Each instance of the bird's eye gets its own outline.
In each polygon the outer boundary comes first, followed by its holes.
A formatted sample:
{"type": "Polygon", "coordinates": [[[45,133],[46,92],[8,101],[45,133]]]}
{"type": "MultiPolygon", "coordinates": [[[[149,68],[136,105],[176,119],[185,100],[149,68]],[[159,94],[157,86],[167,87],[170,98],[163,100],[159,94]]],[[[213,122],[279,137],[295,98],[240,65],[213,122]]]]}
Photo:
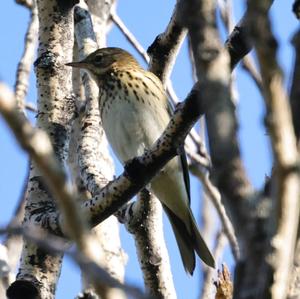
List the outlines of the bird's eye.
{"type": "Polygon", "coordinates": [[[94,62],[95,65],[99,65],[103,62],[102,61],[103,56],[101,55],[97,55],[96,57],[95,55],[94,62]]]}

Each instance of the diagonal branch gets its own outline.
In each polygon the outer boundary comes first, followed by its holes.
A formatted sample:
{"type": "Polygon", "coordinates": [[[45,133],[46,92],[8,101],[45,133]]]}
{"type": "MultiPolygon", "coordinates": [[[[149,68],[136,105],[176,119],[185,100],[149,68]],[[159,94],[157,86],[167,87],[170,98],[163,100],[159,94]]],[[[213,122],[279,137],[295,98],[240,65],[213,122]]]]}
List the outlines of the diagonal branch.
{"type": "Polygon", "coordinates": [[[65,240],[61,238],[48,233],[41,229],[33,228],[29,228],[25,229],[21,227],[17,226],[10,226],[4,229],[0,227],[0,235],[9,233],[15,236],[22,236],[27,240],[37,245],[47,251],[51,252],[55,254],[65,254],[71,258],[75,262],[88,274],[91,278],[99,281],[103,281],[106,286],[113,288],[118,288],[134,298],[141,299],[155,299],[152,297],[148,296],[135,286],[127,284],[123,284],[113,277],[104,269],[88,257],[83,254],[79,251],[75,250],[68,250],[68,246],[65,241],[65,240]]]}
{"type": "MultiPolygon", "coordinates": [[[[199,92],[201,85],[196,85],[186,99],[184,104],[179,105],[163,134],[152,147],[152,148],[143,155],[132,160],[125,167],[125,172],[111,182],[101,190],[91,199],[82,204],[82,210],[93,225],[96,225],[118,210],[121,206],[134,196],[138,191],[142,189],[169,160],[177,155],[177,149],[179,145],[183,143],[186,136],[193,125],[203,113],[202,106],[198,104],[205,100],[199,92]]],[[[23,148],[27,151],[43,173],[47,173],[46,180],[50,189],[56,198],[67,198],[66,201],[70,200],[73,196],[65,186],[66,182],[66,176],[53,156],[50,143],[46,135],[42,132],[33,128],[26,118],[22,117],[14,110],[15,106],[11,93],[2,82],[0,86],[0,111],[13,131],[23,148]],[[41,146],[41,140],[43,140],[43,146],[41,146]]],[[[62,235],[64,230],[61,221],[61,217],[54,212],[46,215],[49,225],[54,224],[60,228],[55,230],[56,234],[62,235]]]]}
{"type": "MultiPolygon", "coordinates": [[[[249,35],[249,24],[247,24],[248,16],[247,11],[235,27],[227,39],[225,45],[228,51],[230,58],[230,64],[232,71],[240,60],[246,56],[253,48],[253,42],[249,35]]],[[[269,10],[274,0],[267,2],[266,10],[269,10]]]]}

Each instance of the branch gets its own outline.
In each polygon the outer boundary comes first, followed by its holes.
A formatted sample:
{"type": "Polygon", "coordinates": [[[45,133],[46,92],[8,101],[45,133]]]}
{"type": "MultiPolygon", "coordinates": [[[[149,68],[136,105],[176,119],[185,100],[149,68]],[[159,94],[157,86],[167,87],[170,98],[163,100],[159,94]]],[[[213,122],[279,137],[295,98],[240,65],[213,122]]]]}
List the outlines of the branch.
{"type": "Polygon", "coordinates": [[[25,99],[28,90],[30,70],[33,62],[38,33],[38,21],[37,8],[34,0],[31,10],[31,19],[27,31],[25,39],[25,45],[23,54],[21,59],[18,65],[16,77],[15,90],[15,95],[18,107],[20,110],[24,110],[26,108],[25,99]]]}
{"type": "Polygon", "coordinates": [[[147,51],[150,57],[150,65],[149,70],[157,75],[160,79],[164,85],[165,85],[170,74],[176,59],[178,52],[187,32],[185,28],[178,22],[178,4],[180,1],[178,0],[172,14],[171,19],[165,31],[156,37],[154,41],[149,47],[147,51]]]}
{"type": "Polygon", "coordinates": [[[221,222],[225,234],[228,239],[233,256],[236,261],[240,258],[240,251],[237,239],[236,238],[235,232],[224,206],[221,200],[221,195],[219,191],[212,183],[209,178],[209,175],[202,172],[197,165],[191,165],[191,171],[196,177],[200,179],[207,195],[208,195],[214,206],[217,212],[221,222]]]}
{"type": "Polygon", "coordinates": [[[229,87],[230,73],[229,62],[229,58],[220,41],[217,30],[215,20],[215,11],[214,2],[189,0],[182,3],[181,19],[184,25],[188,27],[195,61],[198,79],[198,84],[202,86],[201,95],[204,100],[197,105],[202,105],[206,116],[209,145],[213,167],[213,178],[216,184],[223,196],[225,204],[229,209],[239,242],[242,256],[247,248],[245,245],[244,223],[249,216],[248,211],[247,199],[252,195],[252,187],[248,179],[241,159],[237,136],[237,122],[233,104],[230,98],[229,87]],[[188,20],[185,16],[189,16],[188,20]]]}
{"type": "Polygon", "coordinates": [[[12,270],[9,265],[9,259],[7,249],[5,245],[0,244],[0,295],[3,299],[5,296],[5,292],[13,280],[12,277],[13,276],[11,270],[12,270]]]}
{"type": "MultiPolygon", "coordinates": [[[[8,271],[5,275],[0,275],[1,279],[0,286],[0,298],[1,296],[5,297],[5,292],[11,283],[15,280],[15,276],[16,268],[20,259],[21,252],[23,243],[23,239],[19,236],[14,235],[10,234],[7,234],[3,243],[3,247],[0,243],[0,246],[4,249],[7,254],[6,265],[7,263],[8,271]]],[[[28,193],[27,191],[27,187],[29,176],[29,166],[28,168],[27,174],[24,180],[23,185],[15,212],[9,223],[9,226],[20,226],[23,220],[24,216],[25,201],[28,193]]]]}
{"type": "Polygon", "coordinates": [[[129,42],[137,51],[142,56],[144,60],[147,64],[150,62],[150,58],[147,53],[147,52],[135,37],[132,33],[127,27],[122,20],[117,14],[115,11],[112,11],[110,16],[112,20],[115,24],[120,30],[124,35],[125,37],[129,42]]]}
{"type": "MultiPolygon", "coordinates": [[[[166,249],[163,233],[162,218],[162,211],[160,203],[158,201],[153,195],[151,197],[145,189],[139,195],[139,199],[133,206],[133,208],[130,206],[126,208],[124,212],[127,217],[122,219],[128,231],[132,233],[134,237],[137,249],[139,262],[143,272],[144,282],[150,293],[159,298],[176,298],[176,294],[173,282],[168,253],[166,249]],[[130,218],[129,216],[128,211],[130,212],[130,218]]],[[[147,63],[150,63],[150,58],[139,42],[129,30],[116,13],[112,12],[111,14],[111,18],[128,40],[142,56],[147,63]]]]}
{"type": "MultiPolygon", "coordinates": [[[[78,161],[80,169],[80,175],[88,191],[93,195],[95,195],[98,189],[103,187],[113,176],[113,168],[112,161],[108,152],[107,143],[102,126],[99,126],[100,121],[100,117],[98,101],[98,96],[99,92],[97,84],[89,78],[85,72],[81,72],[81,79],[83,83],[86,101],[85,112],[81,117],[80,123],[81,129],[78,138],[78,161]]],[[[76,41],[78,45],[80,59],[82,59],[98,48],[94,31],[90,15],[88,11],[76,5],[74,11],[75,27],[76,41]]]]}
{"type": "MultiPolygon", "coordinates": [[[[186,136],[191,128],[203,112],[202,106],[198,104],[203,102],[202,91],[200,95],[201,85],[197,85],[193,89],[183,104],[179,105],[163,134],[148,152],[142,156],[135,158],[126,165],[124,173],[98,192],[98,194],[88,201],[82,204],[82,209],[85,214],[93,225],[96,225],[118,210],[125,203],[130,199],[150,181],[155,175],[169,160],[177,155],[177,147],[182,144],[186,136]]],[[[58,163],[51,154],[52,153],[50,144],[43,132],[33,129],[30,123],[24,118],[14,111],[15,106],[10,94],[5,86],[1,84],[0,110],[22,146],[31,156],[43,173],[47,173],[47,182],[49,186],[56,198],[73,197],[65,187],[66,177],[59,167],[58,163]],[[43,147],[40,142],[36,142],[36,140],[42,141],[43,147]]],[[[58,234],[62,234],[62,230],[59,219],[55,214],[48,213],[48,225],[55,223],[56,227],[54,231],[58,234]]]]}
{"type": "MultiPolygon", "coordinates": [[[[230,66],[232,71],[240,60],[244,57],[250,52],[253,47],[253,42],[249,35],[249,24],[247,24],[248,16],[247,17],[248,10],[244,15],[235,27],[229,36],[225,43],[225,47],[227,48],[230,58],[230,66]]],[[[268,1],[266,9],[269,10],[274,0],[268,1]]]]}
{"type": "Polygon", "coordinates": [[[277,48],[277,43],[271,29],[271,25],[268,15],[268,9],[273,1],[248,1],[248,15],[251,32],[262,74],[265,98],[264,96],[267,111],[266,120],[271,141],[274,159],[274,174],[272,183],[272,187],[277,189],[274,195],[274,207],[269,218],[269,226],[273,228],[269,230],[269,237],[272,238],[271,243],[271,247],[267,252],[265,259],[266,266],[261,275],[265,275],[265,281],[260,282],[262,288],[259,292],[270,292],[271,298],[282,299],[286,297],[287,289],[296,241],[300,207],[299,200],[300,193],[299,186],[299,167],[298,155],[292,121],[291,113],[286,92],[283,83],[282,72],[276,60],[277,48]]]}
{"type": "MultiPolygon", "coordinates": [[[[292,41],[295,49],[295,61],[292,81],[290,93],[290,102],[292,113],[293,121],[293,125],[296,137],[296,140],[298,144],[298,151],[299,149],[300,123],[298,118],[300,114],[300,106],[299,102],[300,90],[298,83],[300,79],[300,33],[299,29],[295,34],[292,41]]],[[[300,296],[300,247],[299,230],[298,226],[298,237],[295,251],[293,264],[287,299],[291,299],[296,298],[300,296]]]]}
{"type": "Polygon", "coordinates": [[[292,41],[295,51],[295,61],[292,81],[290,95],[290,103],[292,112],[294,131],[296,136],[297,142],[299,142],[300,134],[300,122],[299,118],[300,112],[300,103],[299,99],[300,95],[300,88],[299,84],[300,76],[300,31],[298,31],[294,36],[292,41]]]}
{"type": "Polygon", "coordinates": [[[299,19],[300,17],[300,2],[299,0],[295,0],[293,4],[293,8],[292,9],[297,19],[299,19]]]}
{"type": "Polygon", "coordinates": [[[28,8],[28,9],[32,9],[34,0],[15,0],[16,3],[24,6],[28,8]]]}
{"type": "Polygon", "coordinates": [[[168,252],[164,241],[162,215],[162,207],[159,201],[145,189],[139,193],[138,201],[129,205],[124,209],[118,212],[118,217],[120,221],[124,223],[128,231],[133,234],[137,250],[137,255],[143,274],[145,285],[151,295],[157,298],[176,299],[176,294],[173,282],[172,273],[170,267],[168,252]]]}
{"type": "Polygon", "coordinates": [[[17,226],[12,226],[4,229],[0,227],[0,234],[7,234],[7,233],[19,236],[23,236],[27,240],[48,252],[52,252],[52,254],[65,254],[68,256],[85,271],[88,276],[95,280],[101,281],[109,287],[113,288],[117,288],[125,292],[134,298],[141,299],[155,299],[144,294],[141,290],[134,286],[127,284],[122,284],[108,273],[108,272],[86,256],[79,251],[75,250],[68,250],[69,245],[66,244],[65,240],[61,238],[48,233],[42,229],[34,228],[29,228],[25,229],[21,227],[17,226]]]}
{"type": "Polygon", "coordinates": [[[262,80],[261,76],[256,67],[254,63],[254,62],[249,55],[245,57],[244,57],[242,61],[242,66],[248,73],[253,80],[261,94],[263,95],[263,91],[262,80]]]}
{"type": "MultiPolygon", "coordinates": [[[[60,62],[71,59],[73,42],[72,1],[64,2],[58,2],[54,0],[37,0],[39,23],[39,39],[38,58],[35,64],[38,90],[38,105],[37,126],[47,132],[50,137],[51,141],[45,137],[45,133],[40,132],[34,136],[27,136],[34,145],[39,144],[41,152],[35,156],[46,154],[53,145],[56,161],[54,169],[60,172],[63,164],[66,160],[68,139],[71,126],[71,122],[74,112],[74,107],[71,95],[71,71],[60,62]]],[[[23,282],[27,281],[41,298],[53,298],[62,260],[61,255],[52,255],[42,251],[36,246],[25,241],[22,254],[17,280],[8,290],[14,297],[20,292],[25,298],[29,290],[23,288],[23,282]]],[[[49,225],[43,222],[43,217],[47,218],[52,212],[56,211],[56,205],[49,193],[43,181],[43,177],[35,163],[32,164],[28,187],[29,191],[25,211],[24,226],[44,226],[49,225]]],[[[12,98],[4,104],[3,109],[16,109],[15,102],[12,98]]],[[[27,122],[14,111],[13,113],[23,131],[27,129],[21,126],[27,122]]],[[[57,230],[57,224],[53,223],[52,229],[57,230]]],[[[50,159],[49,163],[55,159],[50,159]]],[[[45,177],[49,174],[44,173],[45,177]]]]}
{"type": "MultiPolygon", "coordinates": [[[[88,77],[86,73],[82,72],[81,76],[84,87],[86,102],[85,108],[86,112],[78,118],[78,125],[80,129],[75,137],[77,145],[76,152],[79,173],[84,186],[90,192],[92,196],[109,181],[113,177],[114,169],[113,162],[108,149],[108,144],[102,126],[100,118],[98,98],[99,91],[97,85],[88,77]]],[[[94,229],[97,240],[98,248],[93,249],[98,253],[98,260],[101,266],[109,272],[115,278],[121,282],[124,282],[124,277],[126,258],[121,247],[119,235],[119,225],[116,217],[110,217],[94,229]]],[[[98,48],[90,15],[86,9],[76,6],[74,10],[75,29],[76,39],[79,51],[79,57],[82,59],[98,48]]],[[[98,21],[94,27],[96,31],[104,32],[109,13],[107,1],[96,1],[99,9],[103,13],[97,15],[98,21]],[[104,6],[108,15],[104,15],[104,6]],[[105,20],[100,22],[101,15],[105,20]]],[[[106,288],[106,298],[123,298],[126,296],[120,293],[120,290],[106,288]]],[[[89,1],[90,5],[94,1],[89,1]]],[[[100,47],[105,46],[101,43],[100,47]]]]}
{"type": "Polygon", "coordinates": [[[252,48],[251,42],[247,34],[246,24],[244,17],[242,19],[236,27],[232,30],[233,19],[232,12],[227,10],[232,9],[232,5],[231,1],[226,1],[222,0],[218,2],[221,13],[222,20],[228,32],[232,31],[225,43],[225,47],[229,52],[231,59],[231,69],[232,71],[239,61],[242,60],[242,66],[244,70],[248,73],[253,80],[260,92],[262,93],[262,81],[261,77],[256,68],[254,62],[248,54],[252,48]],[[225,1],[227,3],[220,4],[225,1]],[[239,43],[237,42],[242,41],[239,43]]]}
{"type": "Polygon", "coordinates": [[[90,12],[92,17],[93,25],[94,23],[94,28],[98,28],[95,31],[97,43],[99,46],[104,47],[106,44],[106,35],[110,28],[110,14],[114,9],[116,4],[116,0],[105,0],[104,1],[89,0],[84,1],[87,3],[90,12]]]}
{"type": "MultiPolygon", "coordinates": [[[[77,207],[74,200],[76,196],[69,191],[66,175],[62,171],[62,169],[53,152],[51,144],[46,134],[42,131],[33,128],[25,116],[19,113],[16,108],[16,103],[11,92],[7,89],[5,85],[1,83],[0,88],[0,111],[17,136],[23,147],[30,153],[33,160],[38,166],[55,198],[57,199],[61,209],[62,216],[55,210],[51,213],[44,215],[44,221],[48,216],[50,227],[44,227],[47,229],[56,225],[61,235],[61,230],[75,241],[82,252],[91,260],[97,259],[93,250],[94,246],[92,245],[94,241],[93,235],[88,232],[81,212],[77,207]]],[[[14,283],[10,288],[9,292],[14,293],[22,284],[24,279],[20,279],[20,284],[14,283]]],[[[98,291],[102,290],[101,280],[95,286],[98,291]]],[[[55,231],[56,235],[59,232],[55,231]]]]}

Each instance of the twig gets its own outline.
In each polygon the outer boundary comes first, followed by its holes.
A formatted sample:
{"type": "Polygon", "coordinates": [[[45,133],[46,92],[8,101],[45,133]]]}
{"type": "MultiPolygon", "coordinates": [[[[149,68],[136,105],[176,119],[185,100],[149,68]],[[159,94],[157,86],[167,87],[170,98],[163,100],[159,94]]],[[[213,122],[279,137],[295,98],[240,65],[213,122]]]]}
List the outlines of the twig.
{"type": "Polygon", "coordinates": [[[16,2],[17,3],[26,7],[29,9],[32,9],[33,5],[33,1],[35,0],[15,0],[16,2]]]}
{"type": "MultiPolygon", "coordinates": [[[[212,298],[212,294],[214,293],[214,286],[213,281],[217,271],[214,269],[210,268],[206,268],[204,280],[202,289],[202,293],[200,297],[200,298],[204,299],[208,298],[212,298]]],[[[222,231],[219,231],[216,237],[214,251],[213,253],[216,260],[216,262],[220,260],[223,253],[224,248],[226,244],[226,240],[225,235],[222,231]]]]}
{"type": "Polygon", "coordinates": [[[35,112],[36,114],[37,110],[36,106],[32,103],[25,102],[25,109],[30,110],[28,111],[35,112]]]}
{"type": "Polygon", "coordinates": [[[209,178],[209,175],[202,172],[196,164],[195,166],[190,168],[193,174],[200,179],[207,194],[212,201],[213,204],[221,221],[223,229],[225,234],[228,239],[232,252],[233,256],[237,262],[240,257],[240,251],[237,239],[236,238],[235,232],[231,222],[229,218],[225,208],[221,201],[221,195],[219,191],[212,183],[209,178]]]}
{"type": "Polygon", "coordinates": [[[253,80],[261,94],[263,94],[263,92],[262,79],[260,74],[255,66],[254,62],[250,57],[249,55],[242,59],[242,66],[248,73],[253,80]]]}
{"type": "Polygon", "coordinates": [[[225,25],[228,32],[232,32],[225,43],[225,47],[228,49],[230,56],[231,54],[231,59],[235,60],[236,58],[237,62],[233,62],[232,71],[240,59],[242,62],[242,66],[247,72],[253,80],[260,92],[262,93],[262,80],[260,74],[255,66],[254,62],[249,55],[245,55],[251,50],[252,46],[248,40],[246,33],[248,29],[244,29],[246,26],[244,17],[240,22],[234,30],[233,25],[232,13],[228,12],[229,7],[226,0],[226,4],[222,5],[224,0],[220,0],[219,5],[223,22],[225,25]],[[244,42],[237,44],[240,39],[244,42]],[[245,49],[238,48],[240,47],[245,47],[245,49]],[[237,53],[237,51],[241,51],[241,53],[237,53]]]}
{"type": "Polygon", "coordinates": [[[25,107],[25,98],[28,90],[30,70],[33,62],[38,33],[38,21],[37,8],[35,4],[35,0],[33,0],[31,10],[31,19],[27,31],[25,39],[25,45],[23,54],[21,59],[18,65],[16,76],[15,90],[15,94],[17,105],[20,110],[28,109],[28,105],[25,107]]]}
{"type": "Polygon", "coordinates": [[[150,58],[147,52],[142,46],[139,42],[127,27],[122,20],[117,14],[114,10],[113,12],[112,10],[111,15],[112,20],[115,24],[120,30],[124,35],[126,38],[133,46],[143,58],[144,59],[146,63],[149,63],[150,62],[150,58]]]}

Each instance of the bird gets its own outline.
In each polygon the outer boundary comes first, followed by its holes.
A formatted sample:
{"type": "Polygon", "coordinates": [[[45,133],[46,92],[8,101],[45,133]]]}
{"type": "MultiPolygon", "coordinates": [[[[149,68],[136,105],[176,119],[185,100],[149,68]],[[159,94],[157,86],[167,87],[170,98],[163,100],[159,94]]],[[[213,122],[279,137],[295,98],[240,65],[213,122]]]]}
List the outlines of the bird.
{"type": "MultiPolygon", "coordinates": [[[[172,113],[172,109],[162,83],[155,74],[142,68],[138,62],[129,52],[117,47],[99,48],[81,61],[66,63],[67,66],[84,69],[99,86],[99,109],[103,127],[108,140],[115,154],[123,165],[132,159],[141,155],[152,146],[161,135],[169,123],[172,113]]],[[[190,190],[186,156],[182,147],[180,154],[169,161],[165,166],[150,182],[150,190],[161,202],[173,229],[185,271],[193,276],[196,262],[195,252],[206,265],[215,268],[214,258],[199,231],[190,206],[190,190]]]]}

